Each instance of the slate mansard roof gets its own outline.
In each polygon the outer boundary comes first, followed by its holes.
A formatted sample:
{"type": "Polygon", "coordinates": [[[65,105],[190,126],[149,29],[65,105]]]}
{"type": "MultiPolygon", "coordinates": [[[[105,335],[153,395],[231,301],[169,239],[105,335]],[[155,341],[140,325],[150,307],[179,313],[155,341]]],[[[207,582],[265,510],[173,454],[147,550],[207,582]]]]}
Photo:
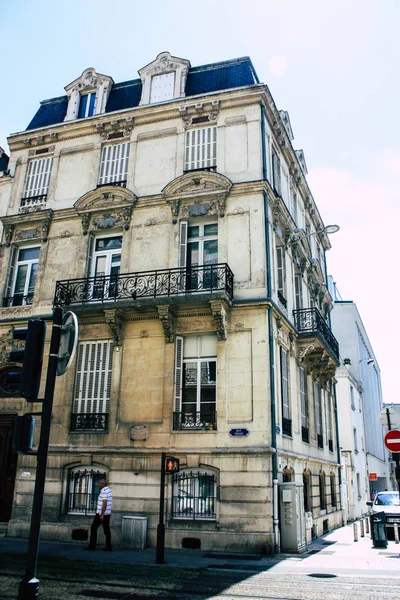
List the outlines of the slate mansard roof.
{"type": "MultiPolygon", "coordinates": [[[[259,80],[249,57],[242,57],[237,59],[190,68],[187,77],[185,91],[186,97],[257,84],[259,80]]],[[[141,78],[130,81],[114,84],[109,96],[105,112],[107,113],[139,106],[142,90],[141,78]]],[[[68,99],[66,95],[41,102],[39,109],[28,126],[26,130],[30,130],[60,123],[64,121],[67,110],[68,99]]]]}

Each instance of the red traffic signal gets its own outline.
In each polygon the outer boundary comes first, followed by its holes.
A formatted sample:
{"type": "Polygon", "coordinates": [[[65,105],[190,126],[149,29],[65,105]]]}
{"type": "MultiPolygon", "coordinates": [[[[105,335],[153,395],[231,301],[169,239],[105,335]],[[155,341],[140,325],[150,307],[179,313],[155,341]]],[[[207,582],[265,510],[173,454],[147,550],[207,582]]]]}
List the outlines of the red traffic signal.
{"type": "Polygon", "coordinates": [[[166,457],[165,466],[165,471],[167,474],[171,474],[179,471],[179,459],[175,457],[166,457]]]}

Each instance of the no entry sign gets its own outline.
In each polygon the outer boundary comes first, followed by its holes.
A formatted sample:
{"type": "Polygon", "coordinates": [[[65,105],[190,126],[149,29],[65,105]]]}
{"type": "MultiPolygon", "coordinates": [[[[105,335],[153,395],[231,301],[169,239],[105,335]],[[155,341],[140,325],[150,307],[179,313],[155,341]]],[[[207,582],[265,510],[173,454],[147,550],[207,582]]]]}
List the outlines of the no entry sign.
{"type": "Polygon", "coordinates": [[[384,440],[386,446],[389,451],[393,452],[400,452],[400,431],[398,430],[391,430],[386,433],[384,440]]]}

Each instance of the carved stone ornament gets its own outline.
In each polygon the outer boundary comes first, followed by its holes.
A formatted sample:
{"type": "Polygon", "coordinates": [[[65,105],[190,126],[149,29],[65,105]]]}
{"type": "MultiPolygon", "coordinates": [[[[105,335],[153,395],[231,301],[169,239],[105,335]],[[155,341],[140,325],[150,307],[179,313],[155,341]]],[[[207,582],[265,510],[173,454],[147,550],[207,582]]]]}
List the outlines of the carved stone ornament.
{"type": "Polygon", "coordinates": [[[6,245],[8,248],[11,244],[12,239],[14,230],[14,225],[12,224],[5,224],[4,227],[4,237],[6,244],[6,245]]]}
{"type": "Polygon", "coordinates": [[[90,223],[91,214],[89,213],[85,213],[81,215],[82,229],[83,235],[87,235],[90,223]]]}
{"type": "Polygon", "coordinates": [[[240,332],[244,331],[244,324],[241,322],[237,322],[239,323],[236,323],[234,328],[236,332],[240,332]]]}
{"type": "Polygon", "coordinates": [[[305,345],[300,347],[297,352],[297,360],[300,365],[304,360],[307,354],[313,351],[315,347],[313,344],[308,344],[310,345],[305,345]]]}
{"type": "MultiPolygon", "coordinates": [[[[101,135],[101,139],[105,141],[108,140],[113,133],[121,132],[123,138],[129,138],[133,130],[134,126],[134,118],[130,116],[125,118],[109,121],[104,121],[96,125],[97,132],[101,135]]],[[[118,143],[118,139],[116,139],[114,143],[118,143]]]]}
{"type": "Polygon", "coordinates": [[[214,325],[216,330],[217,340],[227,340],[227,327],[228,307],[227,303],[223,300],[211,300],[210,303],[213,319],[214,325]]]}
{"type": "Polygon", "coordinates": [[[157,305],[158,314],[162,324],[164,330],[165,342],[168,343],[174,343],[175,339],[176,331],[176,316],[174,312],[170,306],[166,305],[157,305]]]}
{"type": "Polygon", "coordinates": [[[98,230],[120,227],[123,223],[123,219],[120,215],[106,214],[101,215],[92,218],[92,223],[93,229],[98,230]]]}
{"type": "Polygon", "coordinates": [[[123,336],[123,331],[124,319],[123,314],[120,310],[116,309],[104,309],[105,319],[107,324],[115,347],[118,347],[122,346],[123,336]]]}
{"type": "Polygon", "coordinates": [[[31,239],[37,238],[41,236],[41,229],[38,227],[34,228],[17,230],[15,234],[14,239],[16,241],[25,241],[31,239]]]}
{"type": "Polygon", "coordinates": [[[139,337],[142,338],[148,338],[149,336],[149,334],[147,330],[140,330],[139,337]]]}
{"type": "Polygon", "coordinates": [[[47,241],[51,222],[51,216],[53,215],[50,215],[42,221],[41,226],[42,241],[45,242],[47,241]]]}
{"type": "Polygon", "coordinates": [[[13,337],[14,326],[7,332],[0,336],[0,366],[10,365],[15,363],[10,363],[9,355],[12,350],[19,350],[24,349],[25,342],[21,340],[14,340],[13,337]]]}
{"type": "Polygon", "coordinates": [[[133,193],[125,188],[113,186],[108,187],[104,187],[90,191],[79,199],[73,206],[81,218],[83,235],[87,234],[90,227],[99,230],[116,227],[122,227],[126,230],[129,230],[133,208],[135,207],[137,200],[133,193]]]}

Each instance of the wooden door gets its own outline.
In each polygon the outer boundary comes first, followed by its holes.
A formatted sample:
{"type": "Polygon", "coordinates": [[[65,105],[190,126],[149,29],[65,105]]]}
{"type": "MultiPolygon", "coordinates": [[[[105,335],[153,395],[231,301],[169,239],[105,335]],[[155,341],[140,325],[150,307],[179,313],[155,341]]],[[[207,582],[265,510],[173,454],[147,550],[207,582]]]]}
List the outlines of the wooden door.
{"type": "Polygon", "coordinates": [[[0,414],[0,522],[8,522],[11,516],[14,490],[18,456],[12,449],[12,442],[14,422],[17,415],[13,414],[0,414]]]}

